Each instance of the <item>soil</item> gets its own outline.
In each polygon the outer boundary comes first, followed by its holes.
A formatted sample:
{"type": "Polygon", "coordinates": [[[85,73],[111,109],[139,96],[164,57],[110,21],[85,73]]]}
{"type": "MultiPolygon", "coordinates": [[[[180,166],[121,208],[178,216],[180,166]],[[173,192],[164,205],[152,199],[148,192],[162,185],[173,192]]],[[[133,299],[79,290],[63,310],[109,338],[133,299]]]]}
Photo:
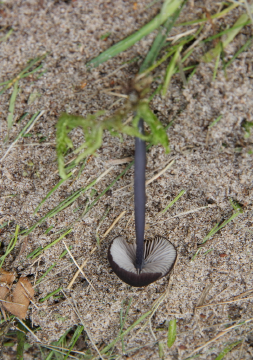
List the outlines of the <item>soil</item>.
{"type": "MultiPolygon", "coordinates": [[[[112,271],[107,260],[108,245],[119,234],[131,242],[135,238],[133,212],[133,167],[104,195],[84,218],[74,224],[73,231],[64,238],[65,244],[72,247],[71,252],[79,265],[88,258],[84,271],[89,282],[80,274],[70,290],[66,289],[77,270],[68,254],[59,261],[59,256],[66,249],[62,240],[34,260],[26,256],[40,246],[44,247],[60,236],[55,233],[79,217],[87,203],[91,203],[125,168],[126,164],[115,165],[103,179],[70,206],[39,226],[25,238],[20,236],[14,249],[4,262],[5,269],[28,277],[33,284],[56,261],[56,266],[35,289],[35,297],[28,314],[32,326],[41,326],[36,335],[43,345],[58,340],[68,328],[81,323],[74,310],[73,302],[77,307],[93,341],[100,349],[118,336],[120,329],[120,310],[132,300],[125,329],[151,309],[155,301],[166,291],[167,296],[161,303],[147,327],[138,333],[144,322],[135,327],[124,339],[126,350],[135,349],[122,359],[159,359],[158,342],[164,342],[165,359],[185,359],[197,348],[212,339],[228,326],[253,318],[253,298],[195,309],[201,302],[201,295],[206,289],[205,304],[230,301],[252,288],[252,204],[253,198],[252,135],[246,138],[243,123],[253,120],[253,88],[252,47],[241,53],[224,72],[221,61],[214,82],[213,77],[215,63],[204,64],[199,58],[214,44],[210,43],[201,45],[188,60],[189,65],[200,62],[198,69],[185,88],[179,75],[174,75],[165,99],[158,94],[151,103],[151,108],[165,126],[174,120],[168,131],[171,152],[166,155],[162,146],[152,146],[147,155],[146,177],[150,179],[171,161],[176,161],[164,174],[146,187],[146,238],[150,239],[157,235],[165,236],[176,246],[178,253],[177,263],[170,278],[164,278],[144,288],[133,288],[121,282],[112,271]],[[241,205],[243,212],[207,241],[194,261],[190,261],[203,239],[216,224],[229,219],[233,212],[231,199],[241,205]],[[94,253],[89,254],[96,245],[96,229],[108,206],[111,210],[99,229],[100,239],[116,218],[125,210],[124,215],[94,253]],[[166,345],[169,320],[177,318],[177,339],[170,349],[166,345]],[[163,209],[183,188],[186,192],[165,214],[157,219],[156,214],[163,209]],[[60,287],[65,291],[43,302],[38,301],[60,287]],[[210,123],[222,115],[215,126],[209,128],[210,123]],[[51,225],[55,225],[50,232],[44,233],[51,225]]],[[[1,121],[1,158],[32,115],[39,111],[45,111],[32,130],[30,137],[21,138],[1,163],[1,223],[9,222],[0,232],[3,254],[17,225],[22,229],[29,228],[49,211],[75,191],[84,187],[112,166],[110,160],[134,157],[134,140],[126,135],[121,139],[106,133],[102,146],[86,165],[79,178],[67,181],[46,201],[37,214],[33,216],[35,208],[59,180],[55,142],[57,120],[62,112],[85,115],[104,109],[110,115],[125,102],[103,91],[108,90],[123,93],[126,86],[136,74],[156,34],[151,34],[126,51],[91,71],[86,69],[86,62],[147,23],[160,11],[161,1],[149,7],[150,1],[92,1],[14,0],[1,2],[0,9],[1,23],[0,38],[6,34],[8,26],[14,30],[10,37],[0,44],[0,82],[16,77],[26,66],[28,61],[49,52],[43,63],[44,74],[38,78],[36,73],[19,81],[19,91],[15,105],[14,122],[6,143],[9,103],[13,88],[8,89],[1,97],[0,109],[1,121]],[[137,57],[136,61],[121,67],[125,62],[137,57]],[[26,112],[30,114],[19,123],[20,117],[26,112]],[[108,38],[100,39],[108,33],[108,38]]],[[[227,333],[200,351],[199,359],[214,359],[229,344],[239,340],[243,340],[225,359],[253,359],[252,321],[227,333]]],[[[219,11],[220,1],[190,1],[182,11],[178,23],[200,18],[206,10],[212,15],[219,11]]],[[[224,61],[229,60],[251,35],[252,28],[249,24],[225,50],[224,61]]],[[[231,26],[244,11],[244,7],[238,7],[225,17],[214,22],[216,29],[225,29],[227,25],[231,26]]],[[[154,89],[163,80],[166,64],[154,72],[154,89]]],[[[83,138],[81,130],[77,129],[70,133],[75,146],[82,144],[83,138]]],[[[78,346],[83,352],[88,346],[96,353],[87,336],[78,346]]],[[[189,30],[193,26],[173,27],[170,36],[189,30]]],[[[13,359],[14,349],[5,348],[2,359],[13,359]]],[[[208,37],[213,34],[213,26],[207,23],[203,29],[208,37]]],[[[121,354],[121,340],[114,347],[114,354],[121,354]]],[[[26,351],[24,359],[34,359],[34,351],[26,351]]],[[[74,153],[68,153],[66,160],[72,159],[74,153]]],[[[30,344],[36,340],[29,334],[30,344]]]]}

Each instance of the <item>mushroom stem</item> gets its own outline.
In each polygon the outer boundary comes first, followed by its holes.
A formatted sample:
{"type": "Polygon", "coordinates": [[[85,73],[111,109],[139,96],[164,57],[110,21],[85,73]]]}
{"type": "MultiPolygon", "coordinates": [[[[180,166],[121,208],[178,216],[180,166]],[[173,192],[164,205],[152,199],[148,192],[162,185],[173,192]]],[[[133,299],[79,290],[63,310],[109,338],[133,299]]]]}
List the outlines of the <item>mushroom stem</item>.
{"type": "MultiPolygon", "coordinates": [[[[144,257],[144,239],[145,217],[145,178],[146,156],[146,149],[145,142],[139,138],[135,137],[135,163],[134,186],[134,192],[135,214],[135,220],[136,242],[136,259],[135,266],[139,274],[142,269],[144,257]]],[[[140,119],[138,125],[138,129],[141,134],[144,134],[144,130],[143,119],[140,119]]]]}

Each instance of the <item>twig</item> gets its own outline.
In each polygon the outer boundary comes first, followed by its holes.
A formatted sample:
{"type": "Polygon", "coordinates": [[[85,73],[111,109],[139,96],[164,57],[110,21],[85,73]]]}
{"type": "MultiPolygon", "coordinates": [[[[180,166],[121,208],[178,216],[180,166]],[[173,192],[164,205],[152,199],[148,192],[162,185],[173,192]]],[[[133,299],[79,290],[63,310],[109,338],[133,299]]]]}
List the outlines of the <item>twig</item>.
{"type": "Polygon", "coordinates": [[[151,318],[149,320],[149,326],[151,334],[153,337],[156,342],[157,340],[157,339],[153,331],[152,327],[151,318]]]}
{"type": "MultiPolygon", "coordinates": [[[[69,350],[69,348],[66,348],[62,346],[51,345],[51,344],[49,345],[41,343],[39,344],[42,346],[47,347],[53,349],[57,349],[61,350],[66,351],[66,354],[69,350]]],[[[86,355],[86,353],[72,349],[71,352],[82,355],[86,355]]]]}
{"type": "Polygon", "coordinates": [[[110,95],[122,98],[126,98],[127,100],[128,96],[128,95],[118,93],[110,91],[104,91],[106,90],[100,92],[107,94],[105,95],[110,95]]]}
{"type": "Polygon", "coordinates": [[[32,331],[22,320],[16,317],[17,320],[27,329],[38,342],[41,343],[41,341],[39,339],[32,331]]]}
{"type": "Polygon", "coordinates": [[[63,242],[63,243],[65,247],[68,252],[68,253],[79,270],[79,273],[80,271],[86,280],[96,293],[97,295],[97,292],[92,284],[89,280],[88,278],[78,264],[72,254],[64,241],[63,242]]]}
{"type": "Polygon", "coordinates": [[[207,295],[213,286],[213,283],[209,284],[205,287],[205,288],[201,294],[200,298],[199,299],[195,309],[202,306],[204,303],[207,295]]]}
{"type": "Polygon", "coordinates": [[[175,162],[175,160],[172,160],[167,166],[155,175],[150,179],[146,181],[146,185],[148,185],[152,182],[158,178],[168,170],[175,162]]]}
{"type": "Polygon", "coordinates": [[[105,238],[114,227],[121,218],[125,215],[126,211],[123,211],[114,221],[107,231],[102,235],[102,238],[105,238]]]}
{"type": "MultiPolygon", "coordinates": [[[[144,330],[151,320],[151,319],[155,313],[158,309],[161,304],[166,298],[168,295],[170,291],[170,290],[169,286],[172,278],[171,276],[168,281],[167,288],[158,299],[155,300],[152,306],[152,309],[150,314],[148,317],[148,318],[144,324],[130,340],[136,337],[141,332],[144,330]]],[[[175,269],[177,261],[177,259],[174,268],[175,269]]]]}
{"type": "MultiPolygon", "coordinates": [[[[84,260],[84,261],[78,270],[75,274],[68,286],[67,289],[71,289],[72,286],[78,276],[80,272],[86,265],[88,261],[90,256],[97,250],[97,246],[95,246],[91,251],[88,258],[84,260]]],[[[106,237],[108,234],[113,228],[120,219],[125,215],[126,211],[123,211],[115,220],[106,232],[103,234],[102,239],[106,237]]]]}
{"type": "Polygon", "coordinates": [[[56,143],[54,142],[44,142],[40,143],[36,143],[22,144],[17,144],[12,147],[30,146],[56,146],[56,143]]]}
{"type": "Polygon", "coordinates": [[[93,84],[95,84],[115,74],[122,69],[128,66],[129,64],[127,63],[120,66],[120,67],[108,74],[103,77],[96,80],[93,84]]]}
{"type": "MultiPolygon", "coordinates": [[[[148,185],[165,173],[170,167],[174,164],[175,160],[172,160],[166,167],[156,174],[150,179],[145,182],[146,186],[148,185]]],[[[133,186],[133,182],[131,182],[131,183],[121,188],[114,191],[114,193],[121,191],[126,188],[130,186],[133,186]]]]}
{"type": "Polygon", "coordinates": [[[74,306],[73,305],[70,301],[66,294],[63,290],[61,290],[65,297],[68,301],[69,303],[72,307],[74,311],[80,320],[93,346],[102,360],[104,360],[104,359],[101,354],[99,350],[93,340],[91,336],[90,332],[87,327],[87,326],[84,322],[82,318],[75,302],[73,298],[72,299],[74,306]]]}
{"type": "Polygon", "coordinates": [[[244,292],[239,295],[234,297],[234,299],[236,299],[248,294],[252,292],[253,292],[253,289],[249,289],[251,290],[248,290],[244,292]]]}
{"type": "Polygon", "coordinates": [[[27,306],[25,304],[15,303],[16,302],[6,300],[0,299],[0,302],[8,303],[21,306],[27,306]]]}
{"type": "Polygon", "coordinates": [[[174,36],[169,37],[168,36],[166,40],[168,41],[172,41],[172,45],[173,44],[178,40],[183,37],[189,35],[193,33],[198,29],[196,28],[192,28],[194,29],[191,29],[187,31],[174,36]]]}
{"type": "Polygon", "coordinates": [[[193,213],[197,212],[201,210],[210,208],[215,207],[218,205],[216,204],[211,204],[206,206],[205,206],[194,209],[184,212],[180,213],[169,218],[164,220],[159,221],[159,223],[171,220],[172,218],[179,217],[193,213]]]}
{"type": "Polygon", "coordinates": [[[205,347],[207,346],[221,337],[226,334],[230,331],[239,326],[243,325],[252,321],[253,321],[253,318],[249,318],[251,319],[246,320],[243,322],[232,326],[222,331],[216,336],[212,339],[207,342],[203,345],[197,348],[191,353],[187,356],[187,358],[191,357],[193,354],[201,350],[205,347]]]}
{"type": "Polygon", "coordinates": [[[253,295],[252,297],[243,298],[239,299],[235,299],[222,302],[213,303],[207,304],[196,306],[197,310],[199,308],[202,308],[210,306],[214,306],[218,305],[231,303],[241,301],[250,300],[248,299],[253,299],[253,295]]]}
{"type": "Polygon", "coordinates": [[[111,165],[120,165],[122,164],[131,162],[134,159],[131,157],[126,157],[128,158],[118,159],[112,159],[107,161],[106,164],[111,165]]]}

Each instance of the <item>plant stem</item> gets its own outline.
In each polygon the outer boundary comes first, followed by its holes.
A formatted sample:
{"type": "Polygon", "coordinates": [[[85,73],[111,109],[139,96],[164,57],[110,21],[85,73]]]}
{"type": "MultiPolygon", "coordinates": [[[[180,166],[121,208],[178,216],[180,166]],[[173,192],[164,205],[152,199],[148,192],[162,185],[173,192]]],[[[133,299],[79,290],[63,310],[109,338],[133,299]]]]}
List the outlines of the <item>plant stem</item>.
{"type": "MultiPolygon", "coordinates": [[[[145,215],[145,178],[146,156],[146,151],[145,142],[139,138],[135,137],[135,164],[134,187],[135,216],[136,243],[136,262],[135,266],[140,273],[143,263],[144,241],[145,215]]],[[[143,119],[140,119],[138,125],[139,132],[144,135],[144,130],[143,119]]]]}

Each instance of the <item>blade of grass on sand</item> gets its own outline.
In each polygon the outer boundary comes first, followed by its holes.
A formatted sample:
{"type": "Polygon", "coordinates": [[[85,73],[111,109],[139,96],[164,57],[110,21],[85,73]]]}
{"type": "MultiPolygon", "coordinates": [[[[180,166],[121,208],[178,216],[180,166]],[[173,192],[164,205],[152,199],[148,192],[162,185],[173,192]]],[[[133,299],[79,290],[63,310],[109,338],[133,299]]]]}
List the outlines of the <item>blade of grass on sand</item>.
{"type": "MultiPolygon", "coordinates": [[[[226,8],[220,12],[211,16],[211,19],[218,19],[223,17],[230,13],[230,11],[231,11],[240,5],[241,5],[239,2],[237,3],[232,5],[226,8]]],[[[182,23],[179,23],[174,26],[180,27],[178,26],[186,26],[193,25],[201,23],[209,22],[209,18],[204,18],[202,19],[198,19],[182,23]]]]}
{"type": "Polygon", "coordinates": [[[163,87],[161,93],[164,98],[167,92],[172,75],[174,74],[176,63],[180,55],[180,53],[182,50],[182,46],[183,45],[179,46],[173,57],[170,62],[167,68],[165,77],[163,87]]]}
{"type": "Polygon", "coordinates": [[[241,341],[243,340],[239,340],[237,341],[236,341],[226,346],[222,351],[215,359],[216,360],[222,360],[227,353],[231,351],[234,347],[243,342],[241,341]]]}
{"type": "MultiPolygon", "coordinates": [[[[137,76],[137,80],[142,78],[149,73],[159,66],[165,61],[172,55],[173,55],[178,48],[180,46],[184,46],[188,43],[194,40],[199,33],[202,29],[202,27],[200,27],[193,35],[181,40],[180,43],[169,47],[168,52],[160,59],[154,63],[148,68],[140,74],[137,76]]],[[[191,49],[190,51],[185,54],[185,55],[182,59],[182,63],[188,58],[195,49],[191,49]]],[[[174,73],[178,72],[178,69],[175,69],[174,73]]],[[[186,69],[188,68],[184,68],[184,71],[188,70],[186,69]]],[[[194,68],[196,66],[195,64],[194,68]]]]}
{"type": "MultiPolygon", "coordinates": [[[[52,347],[56,346],[54,347],[60,346],[61,348],[65,346],[66,340],[66,338],[68,334],[72,329],[73,328],[68,328],[65,333],[61,336],[59,340],[50,344],[49,349],[52,345],[52,347]]],[[[51,360],[54,355],[57,360],[57,352],[53,350],[52,350],[46,358],[45,360],[51,360]]],[[[60,353],[62,354],[61,351],[60,353]]]]}
{"type": "Polygon", "coordinates": [[[214,121],[209,124],[208,128],[211,128],[219,122],[223,116],[224,115],[219,115],[214,121]]]}
{"type": "Polygon", "coordinates": [[[124,326],[126,321],[131,304],[132,300],[132,297],[131,297],[128,304],[125,314],[125,315],[123,320],[123,310],[124,300],[122,300],[122,305],[120,313],[120,333],[122,344],[122,354],[125,354],[124,339],[122,335],[124,326]]]}
{"type": "Polygon", "coordinates": [[[12,127],[13,123],[14,111],[16,99],[19,90],[18,85],[18,80],[14,85],[13,91],[10,99],[9,110],[8,116],[7,119],[8,133],[8,135],[12,127]]]}
{"type": "Polygon", "coordinates": [[[219,54],[217,56],[215,63],[213,74],[212,80],[215,81],[219,65],[221,54],[221,52],[219,52],[219,54]]]}
{"type": "Polygon", "coordinates": [[[171,16],[178,8],[181,4],[183,0],[165,0],[162,7],[160,14],[153,18],[149,23],[145,25],[139,30],[134,33],[123,40],[114,45],[102,53],[97,57],[88,62],[86,66],[91,66],[96,67],[104,62],[108,60],[132,46],[144,37],[156,29],[165,22],[167,18],[171,16]]]}
{"type": "Polygon", "coordinates": [[[19,230],[19,225],[17,225],[16,228],[15,232],[14,237],[12,237],[10,241],[4,254],[0,258],[0,268],[1,268],[3,264],[5,259],[10,253],[14,248],[18,238],[19,230]]]}
{"type": "Polygon", "coordinates": [[[174,343],[176,339],[176,319],[174,319],[169,321],[168,331],[167,340],[167,345],[170,349],[174,343]]]}
{"type": "Polygon", "coordinates": [[[84,326],[82,325],[78,325],[71,339],[69,346],[69,350],[67,354],[65,356],[63,360],[67,360],[71,351],[72,350],[84,329],[84,326]]]}
{"type": "Polygon", "coordinates": [[[169,208],[173,206],[176,201],[178,201],[181,196],[186,192],[185,190],[181,190],[179,194],[165,207],[166,208],[161,211],[156,215],[157,217],[160,216],[160,215],[165,213],[169,208]]]}
{"type": "Polygon", "coordinates": [[[247,41],[233,56],[225,65],[224,68],[225,71],[227,67],[230,66],[233,61],[244,51],[249,47],[250,47],[251,43],[252,43],[253,37],[250,37],[247,41]]]}
{"type": "Polygon", "coordinates": [[[179,6],[174,13],[175,14],[170,15],[159,31],[145,59],[140,68],[139,73],[141,73],[144,71],[154,63],[165,43],[168,35],[175,23],[180,14],[182,9],[188,0],[184,0],[179,6]]]}
{"type": "Polygon", "coordinates": [[[159,341],[158,344],[158,348],[159,358],[163,360],[164,360],[165,356],[164,349],[164,343],[161,341],[159,341]]]}
{"type": "Polygon", "coordinates": [[[7,33],[8,34],[5,34],[1,39],[0,37],[0,42],[2,42],[7,41],[7,40],[10,36],[14,30],[14,29],[11,28],[7,33]]]}
{"type": "Polygon", "coordinates": [[[144,314],[138,319],[122,333],[108,345],[101,350],[101,354],[106,354],[111,348],[115,346],[115,345],[121,338],[125,336],[129,333],[130,333],[133,328],[134,328],[148,316],[153,312],[150,310],[144,314]]]}
{"type": "Polygon", "coordinates": [[[211,61],[219,55],[223,49],[225,49],[228,44],[233,41],[236,35],[240,32],[242,28],[250,22],[248,19],[249,19],[248,14],[242,14],[239,18],[235,23],[233,27],[222,32],[206,40],[211,40],[226,33],[227,35],[225,40],[223,40],[216,45],[214,49],[209,50],[201,59],[205,62],[209,62],[211,61]]]}
{"type": "Polygon", "coordinates": [[[198,352],[212,343],[216,341],[220,338],[228,333],[232,330],[236,328],[238,329],[239,327],[244,325],[253,321],[253,318],[250,318],[246,320],[228,327],[225,329],[221,331],[214,337],[210,340],[205,343],[194,350],[190,353],[188,358],[183,360],[187,360],[190,357],[195,353],[198,352]]]}
{"type": "Polygon", "coordinates": [[[44,113],[46,111],[40,111],[33,115],[32,117],[21,131],[18,135],[14,141],[7,150],[4,155],[0,160],[0,162],[2,162],[10,151],[15,145],[20,138],[25,134],[29,132],[31,128],[44,113]]]}
{"type": "MultiPolygon", "coordinates": [[[[56,244],[61,240],[67,235],[72,232],[72,229],[70,229],[67,231],[58,238],[54,240],[54,241],[47,245],[43,248],[41,249],[33,255],[32,259],[36,258],[38,256],[42,253],[56,244]]],[[[31,254],[29,254],[28,257],[30,257],[29,255],[31,254]]]]}
{"type": "Polygon", "coordinates": [[[54,188],[50,190],[46,196],[36,208],[34,211],[33,216],[37,213],[40,208],[45,202],[53,193],[55,191],[68,179],[74,174],[70,173],[68,175],[67,173],[67,177],[66,179],[62,179],[53,187],[54,188]]]}
{"type": "Polygon", "coordinates": [[[204,238],[199,248],[192,258],[191,260],[192,262],[199,253],[202,247],[201,245],[202,245],[214,235],[225,226],[230,222],[234,220],[235,218],[241,214],[242,214],[241,210],[239,211],[235,211],[237,212],[233,213],[231,217],[223,222],[220,226],[218,222],[204,238]]]}
{"type": "Polygon", "coordinates": [[[23,360],[24,358],[24,348],[26,337],[26,333],[27,331],[25,327],[20,323],[18,323],[17,328],[18,326],[17,337],[17,349],[16,360],[23,360]]]}
{"type": "Polygon", "coordinates": [[[43,64],[40,64],[40,65],[31,71],[26,73],[20,76],[22,77],[19,78],[24,78],[29,76],[33,74],[39,70],[43,67],[43,64]]]}
{"type": "Polygon", "coordinates": [[[112,167],[108,169],[103,173],[96,179],[94,180],[84,188],[79,189],[66,199],[64,200],[54,208],[51,210],[43,217],[29,229],[22,232],[22,235],[27,235],[31,233],[34,229],[45,221],[45,220],[54,216],[64,209],[70,205],[86,191],[96,184],[97,183],[114,168],[112,167]]]}
{"type": "Polygon", "coordinates": [[[8,225],[8,222],[4,222],[4,223],[0,225],[0,229],[1,229],[8,225]]]}
{"type": "MultiPolygon", "coordinates": [[[[57,261],[53,263],[45,272],[36,282],[36,285],[40,283],[48,274],[57,264],[57,261]]],[[[67,249],[66,251],[65,249],[59,257],[59,260],[63,258],[67,253],[67,249]]],[[[71,251],[72,247],[72,246],[70,246],[69,248],[71,251]]],[[[40,248],[39,250],[41,250],[40,248]]]]}
{"type": "Polygon", "coordinates": [[[74,224],[75,223],[83,218],[92,208],[100,199],[120,178],[127,172],[129,168],[133,165],[134,161],[132,161],[132,162],[128,164],[124,170],[114,179],[110,185],[103,190],[91,204],[86,207],[84,211],[81,215],[81,216],[76,219],[70,226],[73,226],[74,224]]]}
{"type": "Polygon", "coordinates": [[[8,89],[17,81],[36,64],[44,59],[48,54],[49,53],[45,53],[45,54],[30,61],[26,67],[25,68],[25,69],[20,72],[14,79],[10,80],[6,86],[0,91],[0,95],[2,94],[8,89]]]}
{"type": "Polygon", "coordinates": [[[51,292],[44,297],[45,298],[39,299],[39,302],[43,302],[47,300],[52,296],[56,295],[58,293],[62,290],[62,287],[59,287],[59,288],[51,292]]]}

